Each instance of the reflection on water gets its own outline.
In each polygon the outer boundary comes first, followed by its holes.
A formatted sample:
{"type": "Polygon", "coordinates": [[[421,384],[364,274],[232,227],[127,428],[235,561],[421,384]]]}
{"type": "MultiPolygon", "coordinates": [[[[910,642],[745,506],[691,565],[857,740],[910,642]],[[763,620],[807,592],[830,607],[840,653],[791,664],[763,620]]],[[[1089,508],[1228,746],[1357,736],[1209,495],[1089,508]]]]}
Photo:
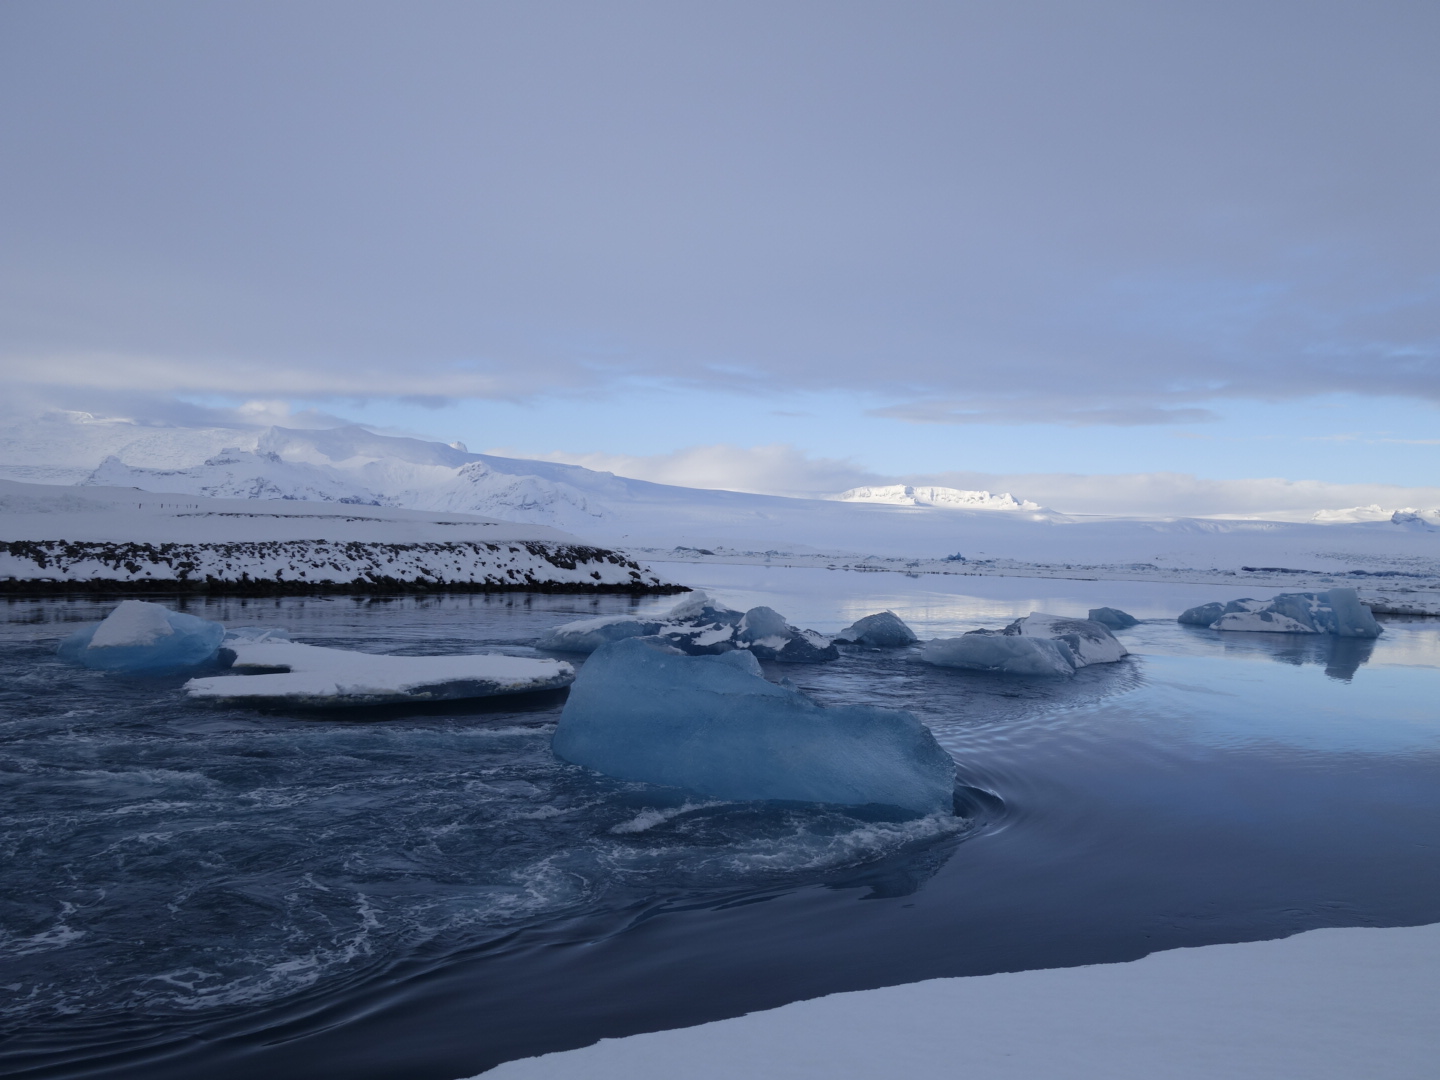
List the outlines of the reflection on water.
{"type": "MultiPolygon", "coordinates": [[[[52,649],[74,622],[100,618],[110,605],[78,600],[11,601],[0,629],[0,951],[6,970],[0,1072],[168,1078],[465,1076],[504,1059],[639,1030],[687,1024],[841,990],[939,976],[1132,958],[1156,948],[1265,937],[1317,926],[1440,920],[1440,715],[1440,620],[1389,620],[1378,642],[1195,630],[1172,621],[1179,610],[1235,591],[1138,583],[904,578],[898,575],[687,566],[700,585],[738,608],[766,602],[801,624],[833,630],[861,615],[891,607],[927,637],[1001,622],[1035,609],[1075,615],[1108,603],[1150,620],[1119,635],[1133,656],[1062,679],[1015,679],[930,667],[913,651],[847,650],[834,665],[766,665],[822,700],[912,709],[958,761],[957,817],[918,819],[877,811],[724,803],[607,779],[555,760],[547,748],[560,698],[383,712],[360,722],[188,704],[174,679],[119,679],[57,665],[52,649]]],[[[382,651],[525,650],[546,626],[578,617],[670,606],[674,598],[469,597],[189,600],[187,610],[232,624],[288,626],[299,640],[382,651]]]]}

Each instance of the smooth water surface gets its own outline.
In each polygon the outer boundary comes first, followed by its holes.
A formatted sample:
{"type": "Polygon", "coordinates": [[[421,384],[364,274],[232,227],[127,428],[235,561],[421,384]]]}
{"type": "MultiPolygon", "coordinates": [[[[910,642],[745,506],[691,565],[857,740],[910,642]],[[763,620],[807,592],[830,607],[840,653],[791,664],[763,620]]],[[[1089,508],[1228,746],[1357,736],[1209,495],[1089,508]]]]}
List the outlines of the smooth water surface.
{"type": "MultiPolygon", "coordinates": [[[[892,607],[925,637],[1002,623],[1035,608],[1073,615],[1107,602],[1150,620],[1121,635],[1133,658],[1059,681],[984,676],[924,666],[913,652],[849,651],[834,665],[769,667],[823,700],[910,708],[930,725],[961,767],[960,815],[923,819],[820,807],[726,804],[607,779],[554,760],[547,745],[564,693],[465,706],[376,709],[330,716],[187,704],[175,679],[124,679],[58,665],[55,642],[111,605],[70,599],[9,601],[0,634],[0,965],[0,1073],[38,1076],[459,1078],[506,1059],[632,1032],[694,1023],[820,994],[934,977],[1134,958],[1154,949],[1277,936],[1316,927],[1440,921],[1440,620],[1389,620],[1378,643],[1219,633],[1174,624],[1179,609],[1246,591],[1143,583],[947,578],[724,566],[683,568],[686,579],[740,608],[764,601],[801,624],[832,631],[867,612],[892,607]]],[[[519,651],[554,622],[676,601],[517,595],[384,599],[188,600],[185,610],[236,625],[287,626],[298,640],[380,652],[519,651]]]]}

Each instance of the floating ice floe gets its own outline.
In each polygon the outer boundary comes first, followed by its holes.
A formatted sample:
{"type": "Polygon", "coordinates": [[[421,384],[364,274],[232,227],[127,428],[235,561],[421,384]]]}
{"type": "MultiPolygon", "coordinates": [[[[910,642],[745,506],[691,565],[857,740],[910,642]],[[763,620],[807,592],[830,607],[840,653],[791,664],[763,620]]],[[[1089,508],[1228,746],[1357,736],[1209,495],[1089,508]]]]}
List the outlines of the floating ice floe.
{"type": "Polygon", "coordinates": [[[1089,610],[1088,617],[1091,621],[1099,622],[1112,630],[1128,629],[1139,624],[1139,620],[1119,609],[1108,607],[1103,607],[1089,610]]]}
{"type": "Polygon", "coordinates": [[[931,640],[923,648],[922,659],[934,665],[1015,675],[1071,675],[1079,668],[1092,664],[1116,662],[1129,654],[1103,623],[1089,619],[1069,618],[1034,612],[999,631],[981,629],[969,632],[957,638],[931,640]]]}
{"type": "Polygon", "coordinates": [[[884,804],[923,814],[953,810],[955,763],[911,713],[864,706],[823,707],[798,690],[764,680],[754,655],[740,649],[717,655],[684,656],[632,639],[609,643],[590,656],[571,690],[553,739],[553,751],[563,759],[615,777],[677,787],[726,800],[787,800],[851,805],[884,804]]]}
{"type": "Polygon", "coordinates": [[[621,616],[586,619],[563,624],[547,631],[539,640],[536,647],[552,651],[590,653],[608,643],[629,638],[647,638],[690,655],[716,655],[738,649],[748,650],[761,659],[800,663],[823,662],[838,659],[839,653],[830,640],[815,632],[794,627],[770,607],[757,607],[743,613],[712,600],[706,593],[697,591],[666,613],[647,619],[621,616]]]}
{"type": "Polygon", "coordinates": [[[861,618],[838,634],[833,640],[838,644],[856,644],[879,648],[904,647],[918,643],[918,638],[903,620],[889,610],[861,618]]]}
{"type": "Polygon", "coordinates": [[[1223,604],[1213,603],[1190,609],[1177,618],[1179,622],[1225,631],[1324,634],[1355,638],[1376,638],[1383,632],[1368,606],[1364,606],[1353,588],[1337,588],[1324,592],[1314,592],[1281,594],[1266,602],[1244,599],[1223,604]]]}
{"type": "Polygon", "coordinates": [[[216,659],[225,631],[222,624],[168,609],[159,604],[136,600],[122,601],[100,624],[74,633],[59,645],[58,654],[63,660],[96,670],[138,674],[157,674],[180,671],[210,663],[216,659]]]}
{"type": "Polygon", "coordinates": [[[572,665],[555,660],[491,654],[436,656],[378,655],[275,640],[230,640],[226,643],[234,652],[233,675],[191,679],[184,688],[191,699],[213,701],[279,702],[308,706],[356,706],[418,701],[446,701],[550,690],[569,685],[575,679],[572,665]]]}

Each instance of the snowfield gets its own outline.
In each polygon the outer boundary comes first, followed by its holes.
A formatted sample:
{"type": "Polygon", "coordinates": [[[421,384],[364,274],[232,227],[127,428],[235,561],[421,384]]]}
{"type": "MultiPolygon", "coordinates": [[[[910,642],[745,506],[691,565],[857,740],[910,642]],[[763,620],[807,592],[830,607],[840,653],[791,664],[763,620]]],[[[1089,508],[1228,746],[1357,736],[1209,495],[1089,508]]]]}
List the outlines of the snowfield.
{"type": "Polygon", "coordinates": [[[0,590],[23,591],[101,588],[135,591],[206,590],[267,593],[330,591],[363,592],[427,589],[472,590],[523,589],[531,590],[680,591],[626,556],[547,527],[490,521],[462,515],[430,514],[395,509],[284,501],[238,501],[149,494],[132,489],[80,488],[0,482],[0,590]]]}
{"type": "Polygon", "coordinates": [[[1170,950],[1128,963],[935,980],[826,997],[690,1028],[609,1040],[581,1049],[508,1062],[484,1074],[485,1080],[629,1080],[639,1077],[682,1077],[686,1080],[872,1080],[877,1077],[935,1080],[972,1076],[995,1080],[1350,1080],[1430,1080],[1440,1048],[1440,924],[1421,927],[1321,929],[1279,940],[1170,950]]]}

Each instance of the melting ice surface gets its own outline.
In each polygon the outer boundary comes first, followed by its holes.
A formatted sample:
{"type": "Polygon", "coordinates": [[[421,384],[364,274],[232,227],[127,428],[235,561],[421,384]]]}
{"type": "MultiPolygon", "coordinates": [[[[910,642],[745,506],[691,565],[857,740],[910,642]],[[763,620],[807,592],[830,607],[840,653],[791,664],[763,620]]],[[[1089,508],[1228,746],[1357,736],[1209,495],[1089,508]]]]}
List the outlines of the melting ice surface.
{"type": "Polygon", "coordinates": [[[921,722],[908,712],[857,705],[823,707],[797,689],[766,681],[754,656],[746,651],[695,657],[668,654],[637,640],[612,642],[592,654],[565,705],[551,745],[561,758],[618,777],[671,786],[723,799],[800,801],[849,805],[882,804],[924,815],[951,811],[955,778],[955,764],[921,722]]]}
{"type": "MultiPolygon", "coordinates": [[[[472,1076],[498,1061],[634,1031],[689,1024],[821,994],[922,978],[1128,959],[1159,948],[1276,936],[1315,926],[1440,922],[1440,717],[1440,622],[1388,618],[1378,641],[1322,635],[1223,634],[1173,621],[1182,609],[1235,597],[1234,587],[930,577],[689,565],[670,569],[738,611],[767,606],[826,635],[888,608],[927,641],[1045,611],[1068,617],[1112,605],[1145,621],[1115,634],[1131,656],[1044,681],[934,667],[912,650],[844,646],[834,664],[761,666],[826,706],[859,705],[913,712],[957,762],[963,814],[914,817],[862,808],[732,801],[602,776],[550,753],[561,699],[390,705],[329,721],[184,700],[183,676],[119,679],[57,661],[55,647],[76,625],[97,623],[113,606],[72,599],[10,601],[0,632],[0,1019],[0,1071],[154,1079],[472,1076]]],[[[508,595],[489,598],[190,600],[184,612],[229,625],[282,626],[315,645],[402,655],[504,653],[524,658],[545,628],[585,618],[653,618],[674,600],[508,595]]]]}

